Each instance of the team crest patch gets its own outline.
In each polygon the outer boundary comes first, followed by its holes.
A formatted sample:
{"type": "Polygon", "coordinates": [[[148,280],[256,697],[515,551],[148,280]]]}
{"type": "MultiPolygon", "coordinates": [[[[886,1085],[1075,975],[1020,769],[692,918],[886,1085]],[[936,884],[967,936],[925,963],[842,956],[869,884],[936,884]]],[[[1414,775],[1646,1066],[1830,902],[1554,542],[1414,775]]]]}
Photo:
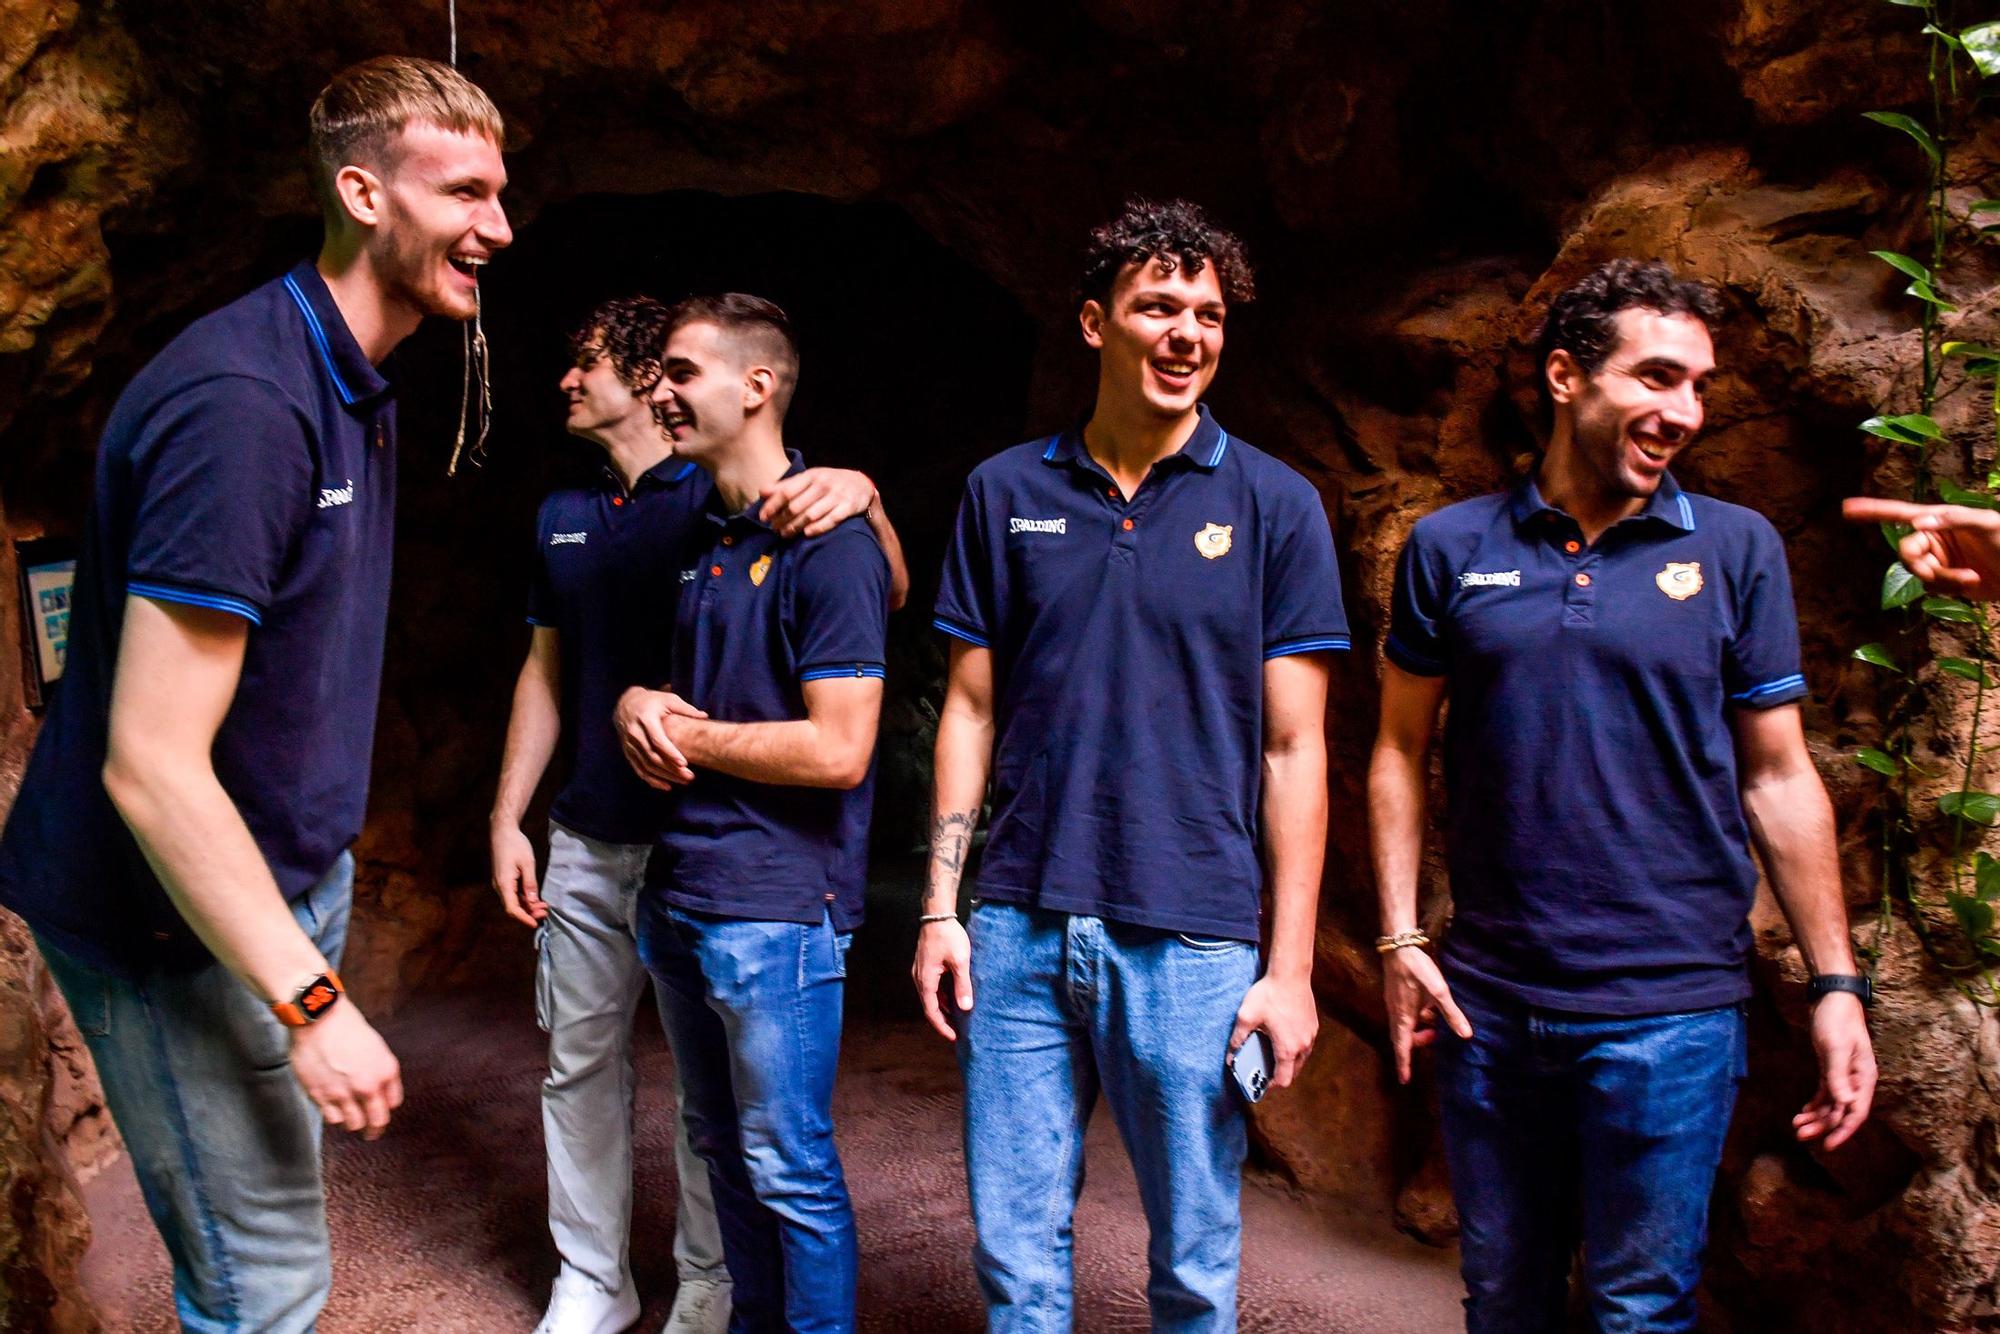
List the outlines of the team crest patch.
{"type": "Polygon", "coordinates": [[[1668,562],[1663,570],[1656,574],[1655,581],[1660,590],[1674,600],[1681,601],[1687,600],[1701,591],[1703,584],[1700,564],[1695,562],[1668,562]]]}
{"type": "Polygon", "coordinates": [[[1206,559],[1214,560],[1228,553],[1232,545],[1233,526],[1210,523],[1194,536],[1194,543],[1199,553],[1206,559]]]}
{"type": "Polygon", "coordinates": [[[767,577],[772,563],[772,557],[768,554],[760,557],[749,566],[748,573],[753,586],[761,586],[767,577]]]}

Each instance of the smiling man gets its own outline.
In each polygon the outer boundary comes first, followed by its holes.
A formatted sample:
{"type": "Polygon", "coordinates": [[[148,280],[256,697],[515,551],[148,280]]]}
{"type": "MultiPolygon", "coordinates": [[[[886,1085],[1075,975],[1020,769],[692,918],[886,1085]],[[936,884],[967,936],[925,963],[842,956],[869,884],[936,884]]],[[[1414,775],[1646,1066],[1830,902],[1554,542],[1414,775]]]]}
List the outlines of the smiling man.
{"type": "Polygon", "coordinates": [[[464,320],[475,314],[477,268],[512,239],[502,206],[501,118],[487,96],[446,65],[387,56],[338,73],[311,108],[311,140],[326,237],[319,256],[191,325],[132,380],[105,425],[77,584],[67,674],[41,733],[0,845],[0,901],[26,918],[94,1056],[105,1095],[173,1264],[176,1307],[189,1330],[310,1330],[332,1279],[319,1164],[322,1123],[379,1136],[402,1097],[397,1060],[342,990],[336,971],[346,933],[353,868],[349,846],[362,828],[389,592],[395,468],[395,402],[377,366],[428,315],[464,320]]]}
{"type": "Polygon", "coordinates": [[[965,1081],[967,1171],[978,1242],[974,1260],[994,1331],[1066,1330],[1072,1322],[1072,1218],[1082,1182],[1084,1132],[1102,1091],[1133,1161],[1150,1230],[1148,1298],[1155,1330],[1224,1331],[1235,1329],[1245,1122],[1225,1062],[1258,1029],[1275,1049],[1274,1085],[1291,1083],[1318,1030],[1309,972],[1327,818],[1324,728],[1329,652],[1349,647],[1330,529],[1316,490],[1293,470],[1224,431],[1201,404],[1219,364],[1228,310],[1251,300],[1254,280],[1240,242],[1191,204],[1135,201],[1092,236],[1080,296],[1081,339],[1098,356],[1097,400],[1081,426],[1004,452],[973,471],[948,554],[934,624],[953,641],[936,747],[933,848],[913,978],[931,1024],[957,1042],[965,1081]],[[960,878],[990,780],[993,817],[968,926],[956,916],[960,878]]]}
{"type": "MultiPolygon", "coordinates": [[[[573,362],[561,379],[568,432],[603,449],[603,469],[595,485],[558,491],[544,501],[537,518],[530,647],[518,678],[491,825],[494,885],[508,914],[538,930],[537,1010],[549,1038],[549,1072],[542,1091],[551,1228],[562,1266],[539,1334],[605,1334],[628,1327],[641,1311],[629,1264],[634,1090],[632,1022],[646,980],[634,936],[636,903],[655,836],[664,822],[663,798],[626,764],[611,719],[619,695],[634,683],[667,680],[682,554],[701,528],[713,490],[708,474],[676,453],[649,397],[659,380],[670,311],[650,297],[611,300],[592,310],[572,336],[573,362]],[[573,759],[550,809],[548,874],[540,879],[522,818],[562,734],[573,739],[573,759]]],[[[729,1284],[705,1164],[693,1153],[682,1116],[674,1136],[680,1199],[674,1248],[679,1285],[664,1334],[720,1334],[731,1314],[729,1284]]],[[[816,536],[863,512],[892,563],[892,607],[907,586],[896,539],[867,476],[844,470],[812,468],[772,483],[762,505],[782,534],[816,536]]]]}
{"type": "Polygon", "coordinates": [[[1448,1023],[1437,1035],[1444,1139],[1459,1216],[1470,1331],[1560,1330],[1576,1246],[1593,1329],[1692,1330],[1709,1198],[1745,1059],[1754,841],[1810,971],[1820,1091],[1793,1122],[1799,1138],[1841,1145],[1867,1117],[1875,1072],[1841,890],[1830,806],[1805,744],[1798,701],[1807,693],[1782,540],[1756,512],[1681,490],[1667,469],[1702,427],[1720,300],[1659,263],[1606,263],[1553,301],[1536,345],[1550,436],[1535,472],[1509,492],[1452,505],[1417,522],[1397,571],[1370,788],[1387,1014],[1400,1078],[1439,1009],[1448,1023]],[[1416,922],[1427,751],[1445,694],[1448,857],[1455,912],[1440,971],[1416,922]]]}

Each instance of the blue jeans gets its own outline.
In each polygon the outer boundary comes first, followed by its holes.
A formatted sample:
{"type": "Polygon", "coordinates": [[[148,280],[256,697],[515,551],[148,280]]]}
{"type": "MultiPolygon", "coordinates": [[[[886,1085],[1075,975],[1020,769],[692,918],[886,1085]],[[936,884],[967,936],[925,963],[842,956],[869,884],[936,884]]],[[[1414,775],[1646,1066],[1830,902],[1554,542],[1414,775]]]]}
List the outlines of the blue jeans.
{"type": "Polygon", "coordinates": [[[1259,955],[1251,942],[1197,938],[1038,908],[982,902],[970,918],[975,1007],[956,1019],[966,1096],[965,1152],[977,1242],[973,1258],[994,1334],[1069,1330],[1072,1320],[1072,1219],[1084,1179],[1084,1133],[1101,1089],[1133,1163],[1150,1234],[1148,1300],[1155,1331],[1232,1331],[1236,1328],[1240,1238],[1240,1171],[1248,1147],[1244,1114],[1224,1069],[1227,1047],[1241,1000],[1256,978],[1259,955]]]}
{"type": "Polygon", "coordinates": [[[1527,1334],[1564,1329],[1572,1256],[1581,1242],[1581,1277],[1591,1329],[1608,1332],[1693,1330],[1712,1188],[1739,1083],[1746,1072],[1746,1020],[1742,1006],[1640,1017],[1595,1017],[1543,1010],[1462,989],[1453,992],[1475,1032],[1464,1041],[1440,1025],[1438,1066],[1443,1136],[1460,1222],[1467,1330],[1527,1334]]]}
{"type": "Polygon", "coordinates": [[[673,908],[655,895],[644,895],[639,915],[639,955],[654,979],[686,1101],[682,1112],[694,1151],[708,1166],[724,1255],[734,1288],[731,1330],[741,1333],[851,1331],[855,1326],[858,1253],[852,1209],[834,1139],[831,1107],[841,1032],[848,933],[836,933],[826,917],[818,925],[728,918],[673,908]]]}
{"type": "MultiPolygon", "coordinates": [[[[192,972],[146,971],[133,979],[99,972],[38,939],[44,957],[92,1054],[105,1098],[128,1152],[151,1216],[171,1258],[177,1312],[184,1329],[202,1334],[242,1331],[277,1334],[312,1330],[330,1289],[331,1269],[319,1154],[323,1119],[293,1077],[288,1034],[260,999],[218,963],[192,972]]],[[[348,926],[353,870],[351,854],[343,853],[330,871],[292,906],[295,919],[337,968],[348,926]]]]}

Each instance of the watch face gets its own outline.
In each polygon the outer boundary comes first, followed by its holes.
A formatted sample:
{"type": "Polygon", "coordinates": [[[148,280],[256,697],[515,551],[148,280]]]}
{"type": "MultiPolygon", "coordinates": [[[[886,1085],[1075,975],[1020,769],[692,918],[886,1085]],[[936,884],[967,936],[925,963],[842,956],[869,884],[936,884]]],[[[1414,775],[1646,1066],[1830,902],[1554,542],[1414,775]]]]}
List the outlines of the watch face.
{"type": "Polygon", "coordinates": [[[315,1020],[337,1001],[340,993],[331,980],[322,975],[306,986],[299,995],[296,1003],[307,1021],[315,1020]]]}

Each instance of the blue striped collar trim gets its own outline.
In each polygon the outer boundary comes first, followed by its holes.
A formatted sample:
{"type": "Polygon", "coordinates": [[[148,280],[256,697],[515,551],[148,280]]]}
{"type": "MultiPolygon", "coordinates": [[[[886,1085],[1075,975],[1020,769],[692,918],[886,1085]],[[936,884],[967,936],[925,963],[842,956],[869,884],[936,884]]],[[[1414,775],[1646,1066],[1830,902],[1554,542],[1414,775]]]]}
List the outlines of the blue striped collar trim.
{"type": "Polygon", "coordinates": [[[391,386],[359,348],[311,261],[304,261],[283,277],[282,284],[303,317],[309,336],[342,403],[350,407],[385,394],[391,386]]]}
{"type": "MultiPolygon", "coordinates": [[[[1222,463],[1231,442],[1228,433],[1218,426],[1205,405],[1198,405],[1198,421],[1194,432],[1178,451],[1167,459],[1183,459],[1187,464],[1211,472],[1222,463]]],[[[1041,455],[1042,462],[1053,464],[1072,462],[1095,467],[1082,440],[1087,418],[1070,429],[1050,437],[1041,455]]]]}

